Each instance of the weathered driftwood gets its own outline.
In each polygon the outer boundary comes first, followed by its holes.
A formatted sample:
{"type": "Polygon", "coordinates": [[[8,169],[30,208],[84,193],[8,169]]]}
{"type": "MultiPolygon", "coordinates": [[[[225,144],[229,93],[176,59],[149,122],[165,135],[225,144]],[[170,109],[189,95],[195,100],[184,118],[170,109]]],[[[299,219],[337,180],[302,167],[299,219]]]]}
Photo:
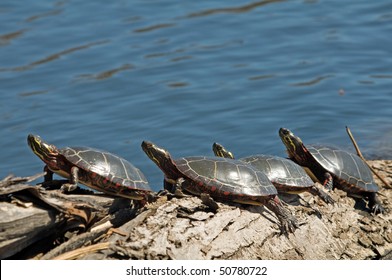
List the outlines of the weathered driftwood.
{"type": "MultiPolygon", "coordinates": [[[[392,190],[384,188],[380,182],[381,190],[380,198],[387,210],[385,214],[374,216],[368,213],[363,200],[347,197],[346,193],[335,189],[330,195],[337,201],[336,205],[326,205],[317,198],[306,193],[291,197],[288,207],[302,224],[293,234],[281,235],[278,228],[278,220],[270,211],[262,207],[234,205],[219,203],[220,208],[215,212],[202,203],[200,199],[196,197],[166,200],[165,196],[139,210],[129,207],[129,201],[123,200],[117,205],[118,200],[101,196],[80,194],[67,195],[54,191],[44,190],[35,186],[24,185],[28,191],[5,192],[23,201],[13,204],[8,196],[4,196],[0,207],[12,208],[14,212],[1,211],[0,250],[1,258],[79,259],[268,259],[376,259],[388,257],[392,249],[392,211],[391,213],[392,190]],[[37,239],[45,237],[45,233],[52,238],[43,238],[52,242],[63,242],[58,246],[46,247],[37,251],[34,245],[43,243],[37,239]],[[30,242],[13,241],[13,245],[17,250],[6,244],[8,239],[25,237],[30,242]],[[31,245],[15,256],[27,243],[31,245]],[[23,214],[26,209],[35,214],[23,214]],[[31,201],[33,205],[23,205],[31,201]]],[[[392,161],[368,161],[391,185],[392,179],[392,161]]]]}
{"type": "MultiPolygon", "coordinates": [[[[73,235],[80,236],[73,233],[96,229],[99,233],[104,228],[104,233],[111,227],[120,225],[115,218],[127,208],[127,221],[135,216],[136,210],[129,207],[129,200],[121,198],[111,198],[97,194],[93,195],[88,191],[81,194],[66,195],[56,190],[46,190],[40,186],[33,186],[25,183],[37,179],[37,176],[18,178],[8,176],[0,182],[0,259],[10,257],[30,246],[25,255],[29,257],[39,253],[41,254],[73,235]]],[[[59,254],[77,248],[85,244],[86,240],[64,249],[64,243],[52,250],[59,254]]]]}

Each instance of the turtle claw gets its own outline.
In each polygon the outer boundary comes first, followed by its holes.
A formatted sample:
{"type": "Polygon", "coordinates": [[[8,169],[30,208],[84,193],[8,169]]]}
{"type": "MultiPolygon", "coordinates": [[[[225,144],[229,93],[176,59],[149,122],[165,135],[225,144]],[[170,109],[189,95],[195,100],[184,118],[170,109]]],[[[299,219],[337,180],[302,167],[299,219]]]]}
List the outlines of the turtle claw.
{"type": "Polygon", "coordinates": [[[332,197],[322,190],[315,186],[314,186],[308,191],[312,194],[320,197],[325,203],[330,204],[334,204],[335,202],[335,201],[332,197]]]}
{"type": "Polygon", "coordinates": [[[174,198],[178,198],[179,197],[175,194],[165,189],[166,190],[161,190],[157,193],[156,198],[162,197],[166,196],[168,200],[170,200],[174,198]]]}
{"type": "Polygon", "coordinates": [[[78,172],[79,171],[78,167],[74,166],[71,169],[69,183],[66,183],[61,186],[60,190],[63,192],[71,192],[75,190],[78,186],[79,177],[78,172]]]}
{"type": "Polygon", "coordinates": [[[185,181],[185,179],[181,177],[176,180],[165,178],[164,183],[164,187],[165,191],[167,191],[172,195],[175,197],[180,198],[186,197],[189,195],[186,195],[183,191],[182,185],[185,181]]]}
{"type": "Polygon", "coordinates": [[[385,211],[384,207],[380,204],[374,204],[371,208],[371,210],[372,214],[376,215],[377,214],[383,214],[385,211]]]}
{"type": "Polygon", "coordinates": [[[383,214],[385,211],[384,207],[382,206],[381,202],[377,196],[376,193],[372,193],[368,195],[369,203],[369,208],[371,209],[371,213],[374,214],[383,214]]]}
{"type": "Polygon", "coordinates": [[[174,187],[174,194],[175,196],[181,198],[189,196],[185,194],[184,194],[183,190],[182,185],[185,181],[185,179],[181,177],[182,178],[177,179],[175,184],[174,187]]]}
{"type": "Polygon", "coordinates": [[[281,226],[281,233],[286,235],[290,233],[294,233],[297,228],[299,228],[298,222],[297,222],[296,218],[292,217],[288,218],[282,222],[281,220],[282,225],[281,226]]]}
{"type": "Polygon", "coordinates": [[[324,197],[320,197],[328,204],[332,204],[332,205],[336,203],[336,201],[330,196],[328,195],[324,197]]]}
{"type": "Polygon", "coordinates": [[[60,189],[60,191],[67,193],[70,192],[74,191],[78,186],[77,184],[66,183],[62,185],[60,189]]]}
{"type": "Polygon", "coordinates": [[[203,204],[210,208],[215,214],[219,208],[219,206],[216,201],[212,198],[211,197],[209,194],[205,193],[201,193],[200,196],[201,201],[202,199],[203,204]]]}
{"type": "Polygon", "coordinates": [[[279,220],[281,225],[281,233],[286,235],[289,233],[293,233],[299,226],[298,222],[295,216],[292,215],[289,210],[284,207],[283,207],[282,203],[278,197],[279,196],[275,196],[275,197],[267,201],[265,204],[266,207],[275,213],[279,220]]]}

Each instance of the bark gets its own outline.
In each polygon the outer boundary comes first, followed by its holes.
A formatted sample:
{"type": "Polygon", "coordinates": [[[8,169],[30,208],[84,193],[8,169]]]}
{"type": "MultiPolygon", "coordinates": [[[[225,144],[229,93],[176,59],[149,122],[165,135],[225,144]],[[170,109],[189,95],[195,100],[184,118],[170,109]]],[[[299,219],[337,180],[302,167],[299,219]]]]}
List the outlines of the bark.
{"type": "MultiPolygon", "coordinates": [[[[344,192],[336,189],[329,194],[337,203],[333,205],[327,205],[317,197],[307,193],[285,197],[287,208],[300,220],[300,226],[294,233],[286,235],[280,233],[277,217],[265,207],[247,206],[235,204],[218,203],[219,209],[212,209],[204,204],[196,197],[175,198],[168,200],[166,196],[140,209],[135,206],[129,206],[129,201],[82,193],[69,195],[62,194],[55,190],[48,190],[22,182],[14,183],[0,184],[1,204],[0,221],[0,258],[74,259],[281,259],[373,259],[390,258],[392,250],[392,215],[391,210],[392,190],[384,186],[376,179],[380,187],[380,199],[386,209],[386,213],[376,216],[369,213],[364,200],[350,197],[344,192]],[[52,241],[50,246],[42,246],[43,239],[52,241]]],[[[368,161],[380,173],[392,185],[392,161],[368,161]]]]}

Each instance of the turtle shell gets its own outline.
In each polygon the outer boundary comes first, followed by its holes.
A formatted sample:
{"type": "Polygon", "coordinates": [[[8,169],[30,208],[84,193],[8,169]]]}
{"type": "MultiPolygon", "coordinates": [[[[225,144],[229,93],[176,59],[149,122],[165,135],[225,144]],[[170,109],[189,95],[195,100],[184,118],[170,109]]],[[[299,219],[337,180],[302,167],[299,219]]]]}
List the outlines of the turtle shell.
{"type": "Polygon", "coordinates": [[[284,186],[295,188],[306,188],[314,186],[314,182],[312,180],[301,166],[290,160],[285,158],[269,155],[254,155],[246,157],[239,159],[242,161],[251,164],[255,168],[265,173],[272,183],[284,186]]]}
{"type": "Polygon", "coordinates": [[[244,197],[265,197],[277,194],[277,190],[265,174],[257,170],[251,166],[241,161],[224,158],[198,156],[194,157],[181,158],[174,161],[177,168],[180,172],[192,181],[198,184],[201,189],[204,189],[210,193],[220,197],[225,197],[235,199],[241,199],[244,197]]]}
{"type": "Polygon", "coordinates": [[[111,193],[127,197],[128,195],[128,190],[131,194],[135,190],[151,191],[147,180],[142,172],[128,161],[118,156],[103,150],[87,147],[66,147],[58,151],[71,163],[85,172],[79,172],[79,178],[80,182],[90,187],[107,193],[111,193]]]}
{"type": "Polygon", "coordinates": [[[337,178],[340,183],[345,185],[350,188],[354,188],[359,191],[372,192],[378,192],[378,187],[374,180],[370,169],[361,158],[356,155],[331,146],[319,145],[307,145],[306,148],[315,160],[327,171],[337,178]]]}

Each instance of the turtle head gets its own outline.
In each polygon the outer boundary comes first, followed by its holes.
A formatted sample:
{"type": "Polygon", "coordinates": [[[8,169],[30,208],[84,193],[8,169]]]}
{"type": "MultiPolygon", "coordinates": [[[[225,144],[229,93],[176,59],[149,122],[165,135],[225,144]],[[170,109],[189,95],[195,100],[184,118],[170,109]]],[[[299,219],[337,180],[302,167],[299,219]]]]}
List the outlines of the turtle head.
{"type": "Polygon", "coordinates": [[[166,150],[162,148],[161,148],[153,143],[148,141],[143,141],[141,145],[141,146],[143,150],[146,154],[161,170],[165,172],[170,164],[172,164],[172,159],[170,153],[166,150]]]}
{"type": "Polygon", "coordinates": [[[224,148],[225,147],[220,144],[215,142],[212,147],[213,151],[215,155],[215,156],[219,157],[226,158],[234,159],[234,155],[229,151],[224,148]]]}
{"type": "Polygon", "coordinates": [[[59,154],[58,149],[53,145],[47,143],[42,140],[39,136],[35,135],[29,134],[27,138],[27,140],[28,144],[34,153],[43,161],[48,165],[52,167],[56,162],[56,160],[59,154]]]}
{"type": "Polygon", "coordinates": [[[301,139],[293,134],[289,129],[284,128],[280,128],[279,133],[279,135],[282,141],[286,147],[287,151],[289,157],[296,160],[297,162],[301,162],[300,158],[303,158],[303,156],[307,151],[301,139]]]}

